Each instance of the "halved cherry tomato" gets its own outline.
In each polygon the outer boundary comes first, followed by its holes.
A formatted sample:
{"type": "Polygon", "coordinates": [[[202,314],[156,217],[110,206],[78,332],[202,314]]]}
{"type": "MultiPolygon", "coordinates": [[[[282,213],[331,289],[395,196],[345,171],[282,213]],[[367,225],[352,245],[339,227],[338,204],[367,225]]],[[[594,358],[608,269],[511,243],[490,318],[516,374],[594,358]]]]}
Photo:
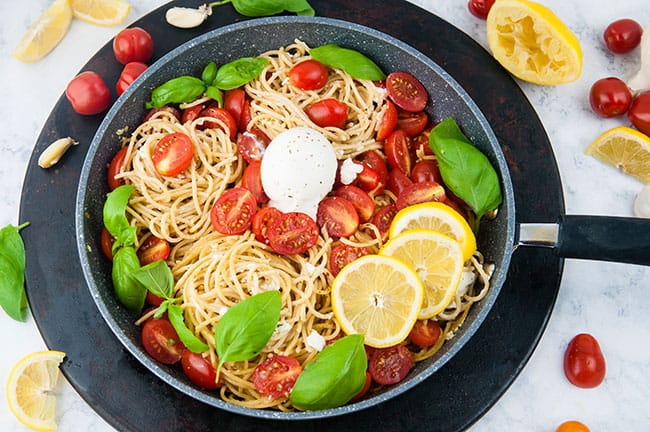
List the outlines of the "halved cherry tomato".
{"type": "Polygon", "coordinates": [[[446,193],[444,187],[435,181],[424,181],[426,182],[415,183],[404,190],[398,197],[396,203],[396,207],[401,210],[402,209],[409,206],[421,203],[434,201],[439,202],[444,202],[446,198],[446,193]]]}
{"type": "Polygon", "coordinates": [[[252,119],[250,109],[250,101],[246,98],[243,108],[239,123],[239,132],[244,132],[246,131],[251,120],[252,119]]]}
{"type": "Polygon", "coordinates": [[[252,222],[252,229],[255,236],[258,241],[269,245],[268,230],[272,225],[276,218],[282,215],[281,211],[273,207],[265,207],[258,210],[254,216],[252,222]]]}
{"type": "Polygon", "coordinates": [[[246,162],[250,163],[253,161],[261,161],[265,150],[271,141],[271,140],[265,132],[255,126],[250,129],[240,134],[237,140],[238,150],[240,154],[246,162]]]}
{"type": "Polygon", "coordinates": [[[224,98],[224,103],[223,108],[231,114],[235,121],[239,129],[243,111],[244,111],[244,106],[246,102],[246,94],[244,90],[240,88],[225,91],[224,98]]]}
{"type": "Polygon", "coordinates": [[[107,258],[111,261],[113,260],[112,245],[113,247],[114,239],[110,233],[104,226],[101,232],[100,243],[102,251],[107,258]]]}
{"type": "Polygon", "coordinates": [[[199,129],[204,129],[208,128],[215,129],[221,129],[228,133],[231,140],[235,139],[238,130],[237,123],[231,114],[225,109],[214,106],[211,106],[200,112],[199,117],[212,117],[219,121],[204,121],[204,122],[199,129]]]}
{"type": "Polygon", "coordinates": [[[441,184],[443,183],[438,164],[436,160],[424,159],[417,162],[414,166],[411,173],[411,180],[416,183],[428,181],[434,181],[441,184]]]}
{"type": "Polygon", "coordinates": [[[413,365],[412,354],[402,343],[391,347],[378,349],[374,349],[369,359],[368,368],[374,381],[383,385],[389,385],[398,383],[404,379],[413,365]]]}
{"type": "Polygon", "coordinates": [[[152,155],[153,164],[159,174],[166,176],[176,176],[190,166],[193,157],[194,147],[190,137],[183,133],[175,132],[164,136],[155,146],[152,155]]]}
{"type": "Polygon", "coordinates": [[[372,224],[376,226],[382,238],[386,238],[391,224],[393,219],[398,211],[396,206],[394,204],[390,204],[383,207],[376,212],[372,219],[372,224]]]}
{"type": "Polygon", "coordinates": [[[606,366],[603,354],[597,341],[592,335],[586,333],[582,333],[575,336],[569,343],[565,352],[564,361],[564,371],[566,376],[570,382],[578,387],[585,388],[594,388],[601,384],[604,379],[606,371],[606,366]]]}
{"type": "Polygon", "coordinates": [[[363,167],[362,171],[358,173],[355,179],[355,183],[364,191],[369,192],[374,190],[378,190],[377,187],[381,188],[380,183],[380,179],[379,175],[373,168],[366,164],[359,163],[363,167]]]}
{"type": "Polygon", "coordinates": [[[192,352],[188,348],[182,353],[181,363],[183,371],[188,378],[195,384],[200,387],[209,390],[216,389],[222,386],[221,378],[217,382],[216,370],[212,364],[200,354],[192,352]]]}
{"type": "Polygon", "coordinates": [[[150,305],[155,306],[160,306],[165,299],[155,294],[150,291],[147,291],[145,302],[150,305]]]}
{"type": "Polygon", "coordinates": [[[357,160],[373,169],[378,175],[380,186],[376,191],[377,194],[382,193],[387,183],[388,173],[388,169],[384,158],[379,151],[375,150],[371,150],[363,153],[357,157],[357,160]]]}
{"type": "Polygon", "coordinates": [[[269,198],[264,191],[261,179],[261,161],[252,161],[245,169],[242,178],[241,185],[252,192],[258,204],[263,204],[269,201],[269,198]]]}
{"type": "Polygon", "coordinates": [[[386,88],[388,96],[399,108],[411,112],[415,112],[422,111],[425,107],[428,99],[428,95],[424,87],[417,78],[407,72],[393,72],[386,77],[386,88]]]}
{"type": "Polygon", "coordinates": [[[330,236],[335,237],[348,237],[355,233],[359,224],[359,217],[355,208],[351,202],[344,198],[334,196],[330,196],[323,199],[319,204],[317,212],[317,221],[318,225],[325,228],[330,236]]]}
{"type": "Polygon", "coordinates": [[[113,49],[115,57],[120,63],[125,64],[135,61],[146,63],[152,58],[154,50],[154,44],[153,39],[147,31],[138,27],[122,29],[115,37],[113,41],[113,49]]]}
{"type": "Polygon", "coordinates": [[[165,111],[173,115],[176,119],[181,120],[182,115],[179,109],[175,107],[165,105],[165,106],[158,108],[153,108],[148,111],[143,120],[143,122],[150,120],[153,116],[155,114],[158,112],[165,111]]]}
{"type": "Polygon", "coordinates": [[[312,121],[317,125],[321,127],[332,127],[343,128],[346,122],[349,110],[346,104],[332,98],[328,98],[317,102],[305,108],[305,112],[312,121]]]}
{"type": "Polygon", "coordinates": [[[421,347],[429,347],[434,345],[438,340],[442,334],[442,330],[438,322],[430,319],[425,320],[417,320],[408,337],[411,342],[421,347]]]}
{"type": "Polygon", "coordinates": [[[366,375],[366,380],[363,387],[362,388],[351,400],[353,402],[360,400],[367,393],[370,388],[372,382],[372,378],[371,374],[367,370],[366,375]]]}
{"type": "Polygon", "coordinates": [[[143,323],[142,334],[142,341],[144,349],[152,358],[161,363],[166,364],[174,364],[181,360],[183,352],[186,348],[179,338],[174,328],[168,320],[153,318],[143,323]]]}
{"type": "Polygon", "coordinates": [[[413,157],[411,153],[410,139],[403,130],[397,129],[391,133],[384,143],[384,150],[388,164],[394,169],[398,169],[408,176],[409,176],[413,165],[413,157]]]}
{"type": "Polygon", "coordinates": [[[333,246],[328,262],[328,268],[333,276],[337,275],[343,267],[360,257],[368,254],[369,252],[366,247],[358,247],[339,242],[333,246]]]}
{"type": "Polygon", "coordinates": [[[181,120],[182,124],[193,121],[198,118],[203,110],[209,106],[215,105],[211,103],[200,103],[186,108],[182,111],[181,120]]]}
{"type": "Polygon", "coordinates": [[[159,260],[165,260],[169,257],[170,251],[170,246],[167,240],[151,235],[139,246],[137,253],[140,263],[143,266],[159,260]]]}
{"type": "Polygon", "coordinates": [[[433,151],[431,149],[429,142],[429,136],[432,129],[434,125],[427,126],[420,134],[416,136],[411,139],[411,147],[414,153],[421,149],[425,155],[433,155],[433,151]]]}
{"type": "Polygon", "coordinates": [[[66,88],[65,94],[75,112],[82,115],[92,115],[100,113],[108,109],[111,103],[111,95],[110,91],[102,77],[94,71],[86,71],[81,73],[71,80],[66,88]]]}
{"type": "Polygon", "coordinates": [[[128,147],[122,147],[116,154],[113,158],[109,165],[107,177],[109,187],[112,191],[125,183],[123,179],[114,177],[119,174],[123,167],[128,147]]]}
{"type": "Polygon", "coordinates": [[[241,187],[237,187],[228,190],[221,195],[216,201],[211,210],[210,216],[212,225],[215,230],[226,235],[238,235],[243,233],[251,226],[252,220],[257,210],[257,203],[255,197],[248,189],[241,187]]]}
{"type": "Polygon", "coordinates": [[[573,420],[571,421],[567,421],[560,424],[556,430],[556,432],[590,432],[590,430],[584,423],[577,421],[573,420]]]}
{"type": "Polygon", "coordinates": [[[403,110],[399,110],[398,113],[397,124],[397,128],[402,130],[410,137],[415,137],[424,131],[428,123],[428,116],[426,112],[422,111],[414,112],[410,112],[403,110]]]}
{"type": "Polygon", "coordinates": [[[343,185],[332,192],[333,196],[341,197],[352,203],[359,217],[359,222],[364,223],[370,220],[375,211],[375,203],[368,193],[362,189],[353,185],[343,185]]]}
{"type": "Polygon", "coordinates": [[[266,359],[257,365],[253,373],[252,378],[255,388],[260,394],[274,398],[282,398],[287,397],[293,388],[298,377],[302,371],[302,367],[296,359],[292,357],[281,355],[275,355],[266,359]]]}
{"type": "Polygon", "coordinates": [[[288,212],[281,215],[275,219],[267,231],[267,236],[269,240],[269,244],[275,252],[286,255],[303,253],[316,244],[319,233],[318,228],[314,220],[308,214],[297,212],[288,212]]]}
{"type": "Polygon", "coordinates": [[[148,68],[148,66],[141,62],[128,62],[124,67],[118,80],[116,84],[116,91],[118,95],[121,95],[132,82],[148,68]]]}
{"type": "Polygon", "coordinates": [[[301,62],[292,67],[289,73],[290,84],[302,90],[318,90],[325,86],[328,80],[328,72],[326,67],[321,63],[313,59],[309,59],[301,62]]]}
{"type": "Polygon", "coordinates": [[[387,107],[385,111],[380,122],[379,128],[376,135],[376,140],[381,141],[387,138],[391,132],[395,129],[398,119],[398,114],[397,109],[393,103],[389,100],[385,101],[387,107]]]}
{"type": "Polygon", "coordinates": [[[402,170],[398,169],[394,169],[390,171],[388,176],[387,189],[392,192],[395,196],[399,197],[403,192],[406,189],[411,186],[413,182],[402,170]]]}

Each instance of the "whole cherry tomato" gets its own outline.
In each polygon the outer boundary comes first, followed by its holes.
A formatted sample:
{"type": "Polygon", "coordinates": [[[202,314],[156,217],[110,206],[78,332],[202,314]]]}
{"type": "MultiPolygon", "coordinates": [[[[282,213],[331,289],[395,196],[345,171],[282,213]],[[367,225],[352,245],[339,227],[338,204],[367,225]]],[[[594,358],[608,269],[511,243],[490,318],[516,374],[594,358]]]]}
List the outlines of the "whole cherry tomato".
{"type": "Polygon", "coordinates": [[[639,45],[643,31],[643,29],[639,23],[631,19],[621,19],[610,23],[604,32],[603,37],[608,48],[615,53],[627,53],[639,45]]]}
{"type": "Polygon", "coordinates": [[[146,63],[152,58],[154,50],[154,43],[150,34],[145,30],[139,27],[127,28],[119,32],[115,37],[113,41],[113,49],[115,57],[120,63],[125,64],[136,61],[146,63]]]}
{"type": "Polygon", "coordinates": [[[647,135],[650,135],[650,92],[645,92],[637,96],[633,101],[627,114],[630,121],[638,130],[647,135]]]}
{"type": "Polygon", "coordinates": [[[292,67],[289,73],[290,84],[298,88],[304,90],[318,90],[326,85],[328,78],[328,72],[326,67],[321,63],[313,59],[309,59],[299,63],[292,67]]]}
{"type": "Polygon", "coordinates": [[[421,347],[429,347],[434,345],[438,340],[442,334],[442,330],[438,322],[430,319],[424,320],[417,320],[408,337],[411,342],[421,347]]]}
{"type": "Polygon", "coordinates": [[[118,95],[121,95],[132,82],[141,74],[146,70],[148,66],[141,62],[130,62],[125,65],[116,85],[116,91],[118,95]]]}
{"type": "Polygon", "coordinates": [[[100,113],[108,109],[111,103],[111,95],[109,89],[101,76],[95,72],[91,71],[87,71],[81,73],[71,80],[66,89],[66,97],[70,102],[75,112],[84,115],[92,115],[100,113]]]}
{"type": "Polygon", "coordinates": [[[592,86],[590,90],[589,100],[593,111],[601,117],[614,117],[624,114],[628,109],[632,101],[632,95],[627,85],[621,79],[614,77],[608,77],[597,80],[592,86]]]}
{"type": "Polygon", "coordinates": [[[332,98],[328,98],[317,102],[305,108],[305,111],[309,118],[316,124],[321,127],[332,127],[343,128],[347,119],[349,109],[346,104],[332,98]]]}
{"type": "Polygon", "coordinates": [[[569,343],[565,352],[564,361],[564,371],[566,376],[571,383],[582,388],[592,388],[601,384],[605,376],[606,366],[604,356],[596,339],[591,334],[582,333],[575,336],[569,343]]]}
{"type": "Polygon", "coordinates": [[[468,8],[471,13],[478,18],[482,19],[486,19],[489,12],[491,8],[495,1],[496,0],[469,0],[468,4],[468,8]]]}

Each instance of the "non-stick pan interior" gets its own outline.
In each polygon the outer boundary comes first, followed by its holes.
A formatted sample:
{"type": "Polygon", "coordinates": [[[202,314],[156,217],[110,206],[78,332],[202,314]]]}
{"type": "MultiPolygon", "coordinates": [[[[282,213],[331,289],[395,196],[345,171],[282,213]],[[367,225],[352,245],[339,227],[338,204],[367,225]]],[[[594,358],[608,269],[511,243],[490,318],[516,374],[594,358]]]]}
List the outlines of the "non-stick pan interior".
{"type": "Polygon", "coordinates": [[[81,175],[76,206],[76,232],[81,263],[89,289],[104,319],[123,345],[143,364],[160,378],[177,389],[209,405],[248,416],[276,419],[296,419],[319,418],[347,413],[383,402],[400,394],[429,377],[454,355],[473,334],[487,315],[507,274],[514,237],[514,205],[512,188],[505,160],[490,126],[474,103],[464,91],[443,69],[414,49],[391,37],[366,27],[332,19],[305,17],[276,17],[250,20],[207,33],[168,53],[144,72],[113,106],[100,126],[89,149],[81,175]],[[358,402],[339,408],[315,412],[292,413],[247,409],[223,402],[215,393],[200,390],[185,378],[180,368],[161,365],[149,358],[140,345],[140,329],[133,324],[137,318],[118,303],[113,293],[110,264],[101,253],[102,208],[108,189],[106,178],[107,165],[120,147],[118,132],[127,127],[132,131],[141,121],[145,112],[145,104],[154,88],[169,79],[182,75],[200,76],[201,69],[210,61],[221,64],[246,56],[251,56],[292,43],[297,38],[314,47],[330,42],[360,51],[375,61],[385,72],[408,71],[417,77],[428,90],[430,98],[426,109],[432,119],[440,120],[452,115],[475,145],[486,154],[500,174],[504,201],[495,220],[482,222],[477,247],[496,267],[489,295],[473,307],[464,324],[434,357],[419,363],[404,381],[358,402]]]}

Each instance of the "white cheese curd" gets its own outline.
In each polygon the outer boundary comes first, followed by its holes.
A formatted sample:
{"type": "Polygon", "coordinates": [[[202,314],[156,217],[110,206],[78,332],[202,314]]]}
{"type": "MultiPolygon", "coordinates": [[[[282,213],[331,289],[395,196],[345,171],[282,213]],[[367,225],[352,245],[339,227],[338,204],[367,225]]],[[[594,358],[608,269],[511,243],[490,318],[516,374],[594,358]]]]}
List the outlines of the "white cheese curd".
{"type": "Polygon", "coordinates": [[[354,163],[351,158],[346,158],[343,162],[341,166],[340,175],[340,179],[342,184],[347,185],[351,184],[356,178],[358,174],[362,172],[363,168],[360,164],[354,163]]]}
{"type": "Polygon", "coordinates": [[[325,347],[326,343],[325,339],[318,333],[313,329],[307,338],[306,338],[305,342],[307,346],[312,348],[315,350],[320,352],[325,347]]]}
{"type": "Polygon", "coordinates": [[[319,202],[330,192],[334,183],[337,169],[337,158],[333,147],[329,140],[315,130],[304,127],[296,127],[283,132],[273,139],[264,152],[261,165],[261,178],[264,191],[270,199],[269,206],[275,207],[283,212],[303,212],[315,219],[319,202]]]}

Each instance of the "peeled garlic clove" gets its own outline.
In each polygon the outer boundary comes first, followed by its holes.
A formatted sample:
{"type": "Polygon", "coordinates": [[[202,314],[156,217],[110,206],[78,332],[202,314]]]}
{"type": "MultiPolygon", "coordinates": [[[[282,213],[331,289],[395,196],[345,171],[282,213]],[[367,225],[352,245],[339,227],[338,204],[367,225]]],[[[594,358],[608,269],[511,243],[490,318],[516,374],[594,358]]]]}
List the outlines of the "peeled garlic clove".
{"type": "Polygon", "coordinates": [[[650,185],[646,185],[639,193],[635,199],[633,208],[635,216],[643,218],[650,218],[650,185]]]}
{"type": "Polygon", "coordinates": [[[198,8],[174,7],[168,9],[165,16],[166,20],[169,24],[179,28],[193,28],[202,24],[207,18],[211,14],[212,10],[210,6],[204,4],[198,8]]]}
{"type": "Polygon", "coordinates": [[[51,144],[43,151],[39,157],[38,161],[38,165],[43,168],[49,168],[57,163],[66,151],[73,145],[77,145],[78,142],[69,137],[61,138],[57,140],[51,144]]]}
{"type": "Polygon", "coordinates": [[[637,94],[646,91],[650,90],[650,25],[648,25],[643,32],[640,44],[640,69],[627,83],[628,86],[633,94],[637,94]]]}

